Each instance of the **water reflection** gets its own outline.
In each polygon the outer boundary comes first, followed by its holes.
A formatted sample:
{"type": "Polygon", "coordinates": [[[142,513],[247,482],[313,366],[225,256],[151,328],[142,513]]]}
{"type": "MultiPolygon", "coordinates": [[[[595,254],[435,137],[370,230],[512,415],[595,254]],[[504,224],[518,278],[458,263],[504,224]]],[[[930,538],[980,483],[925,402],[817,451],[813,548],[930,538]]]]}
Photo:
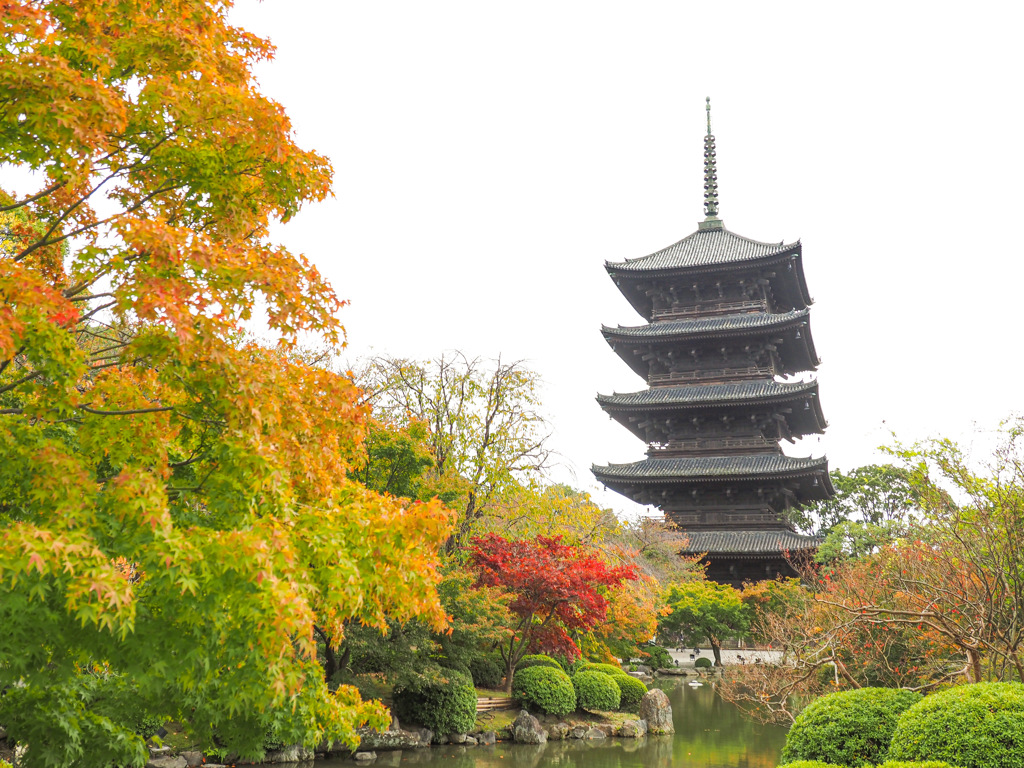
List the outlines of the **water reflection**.
{"type": "MultiPolygon", "coordinates": [[[[719,698],[711,686],[692,688],[669,681],[664,687],[672,703],[676,732],[675,736],[649,736],[643,739],[573,740],[538,745],[522,745],[502,743],[491,746],[466,747],[450,745],[426,749],[379,753],[373,767],[402,768],[415,765],[427,768],[570,768],[774,768],[778,762],[786,731],[783,727],[762,725],[744,717],[736,708],[719,698]]],[[[317,768],[351,768],[353,762],[332,760],[317,763],[317,768]]]]}

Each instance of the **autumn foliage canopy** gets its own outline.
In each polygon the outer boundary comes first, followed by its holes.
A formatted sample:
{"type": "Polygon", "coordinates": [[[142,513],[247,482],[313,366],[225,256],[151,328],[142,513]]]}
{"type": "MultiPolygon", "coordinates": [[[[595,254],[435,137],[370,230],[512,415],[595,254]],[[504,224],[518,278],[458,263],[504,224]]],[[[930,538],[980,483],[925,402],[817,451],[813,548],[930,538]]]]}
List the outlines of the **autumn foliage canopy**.
{"type": "Polygon", "coordinates": [[[538,537],[524,540],[510,540],[493,534],[473,538],[469,551],[471,563],[478,573],[478,585],[499,587],[513,595],[507,607],[519,619],[514,634],[502,649],[502,655],[509,669],[507,684],[511,686],[511,674],[520,658],[531,650],[561,654],[571,659],[578,658],[581,653],[571,633],[587,632],[605,619],[608,608],[607,590],[637,577],[633,566],[611,567],[591,549],[563,544],[560,537],[538,537]]]}
{"type": "Polygon", "coordinates": [[[250,70],[272,54],[270,44],[226,23],[230,3],[211,0],[83,0],[76,2],[7,2],[0,4],[0,163],[18,169],[33,187],[0,188],[0,640],[0,717],[11,738],[27,745],[26,766],[145,762],[143,740],[83,704],[83,679],[95,675],[123,677],[135,686],[133,707],[153,716],[190,722],[195,735],[255,757],[269,728],[287,742],[351,739],[359,722],[386,723],[381,705],[361,702],[356,689],[327,690],[315,658],[314,622],[340,637],[348,620],[383,626],[386,615],[399,620],[420,616],[438,628],[445,622],[435,591],[438,545],[449,536],[450,516],[437,502],[412,504],[374,493],[346,478],[357,460],[367,412],[349,379],[308,363],[296,347],[301,332],[334,346],[344,339],[336,314],[343,304],[309,261],[269,241],[269,225],[330,194],[331,171],[327,158],[297,146],[282,107],[258,93],[250,70]],[[248,342],[244,328],[259,310],[273,344],[248,342]]]}

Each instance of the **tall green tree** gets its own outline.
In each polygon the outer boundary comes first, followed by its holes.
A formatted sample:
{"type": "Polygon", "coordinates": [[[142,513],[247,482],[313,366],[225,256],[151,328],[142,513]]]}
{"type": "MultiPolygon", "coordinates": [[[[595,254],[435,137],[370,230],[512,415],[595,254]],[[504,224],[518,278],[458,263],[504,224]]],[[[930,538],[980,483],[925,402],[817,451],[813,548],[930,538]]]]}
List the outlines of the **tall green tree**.
{"type": "Polygon", "coordinates": [[[367,415],[359,391],[345,378],[308,363],[295,350],[300,333],[319,335],[329,346],[342,340],[338,297],[308,261],[269,240],[269,225],[330,194],[331,170],[327,158],[297,146],[282,107],[261,95],[250,71],[273,52],[269,43],[227,23],[230,2],[215,0],[84,0],[74,2],[5,2],[0,13],[0,161],[39,183],[31,192],[0,188],[0,327],[0,691],[0,717],[9,737],[27,746],[23,762],[28,768],[142,764],[149,752],[126,718],[129,713],[185,721],[199,739],[217,733],[227,748],[257,758],[268,727],[285,740],[313,745],[326,738],[354,741],[356,725],[386,723],[385,711],[350,688],[328,691],[315,660],[314,624],[340,636],[346,622],[422,617],[440,629],[445,619],[435,591],[438,545],[448,537],[449,515],[438,503],[416,504],[372,492],[347,477],[358,458],[367,415]],[[130,705],[95,706],[96,677],[132,684],[130,705]],[[257,305],[265,309],[275,348],[240,341],[257,305]]]}
{"type": "Polygon", "coordinates": [[[498,505],[544,477],[552,455],[547,446],[547,426],[539,411],[539,377],[521,362],[486,361],[456,352],[424,362],[381,356],[371,360],[360,378],[376,414],[391,423],[400,425],[416,420],[428,425],[429,444],[439,485],[453,489],[459,496],[451,505],[459,514],[459,522],[447,546],[451,553],[468,543],[480,521],[498,505]]]}
{"type": "Polygon", "coordinates": [[[658,631],[660,636],[673,645],[697,643],[707,640],[712,649],[716,666],[721,666],[721,644],[726,638],[742,636],[749,629],[750,616],[749,609],[743,602],[740,592],[731,586],[701,579],[694,579],[670,585],[664,594],[665,614],[658,619],[658,631]]]}

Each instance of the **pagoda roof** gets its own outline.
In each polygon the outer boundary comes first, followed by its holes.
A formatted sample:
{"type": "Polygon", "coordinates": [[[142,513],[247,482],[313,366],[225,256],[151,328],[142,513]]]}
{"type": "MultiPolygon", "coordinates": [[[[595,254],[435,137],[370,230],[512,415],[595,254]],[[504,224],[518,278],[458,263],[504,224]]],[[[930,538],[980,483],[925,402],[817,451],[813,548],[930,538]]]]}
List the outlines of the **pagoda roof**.
{"type": "Polygon", "coordinates": [[[601,467],[594,465],[591,470],[599,481],[607,484],[626,482],[632,484],[676,482],[684,483],[715,482],[750,479],[772,479],[784,476],[807,475],[823,472],[827,475],[827,458],[797,458],[779,454],[757,454],[733,456],[705,456],[680,458],[648,459],[626,464],[611,464],[601,467]]]}
{"type": "Polygon", "coordinates": [[[722,228],[702,229],[663,249],[649,255],[620,262],[606,262],[606,269],[620,273],[654,271],[733,264],[785,253],[799,247],[799,241],[791,244],[762,242],[741,236],[722,228]]]}
{"type": "Polygon", "coordinates": [[[734,409],[762,408],[771,411],[775,405],[779,406],[804,400],[808,403],[808,408],[793,408],[785,419],[790,435],[782,432],[781,436],[788,438],[823,432],[827,424],[820,406],[817,381],[780,382],[769,379],[741,381],[722,384],[658,387],[638,392],[596,396],[600,407],[607,412],[641,440],[648,440],[648,435],[637,419],[638,415],[728,411],[734,409]]]}
{"type": "Polygon", "coordinates": [[[804,320],[809,316],[808,308],[784,313],[773,313],[757,312],[679,320],[654,322],[639,326],[619,326],[615,328],[602,325],[602,331],[606,337],[612,336],[623,339],[661,340],[665,339],[728,335],[751,330],[771,329],[804,320]]]}
{"type": "Polygon", "coordinates": [[[822,537],[802,535],[789,530],[706,530],[704,531],[683,531],[688,538],[688,544],[680,550],[685,554],[693,554],[706,553],[711,556],[731,555],[735,556],[780,555],[786,551],[795,552],[816,549],[823,541],[822,537]]]}
{"type": "Polygon", "coordinates": [[[633,408],[644,409],[661,406],[699,406],[733,404],[756,402],[772,398],[785,398],[816,394],[818,390],[818,381],[779,382],[771,379],[716,384],[673,387],[658,387],[637,392],[608,395],[597,395],[599,404],[612,408],[633,408]]]}

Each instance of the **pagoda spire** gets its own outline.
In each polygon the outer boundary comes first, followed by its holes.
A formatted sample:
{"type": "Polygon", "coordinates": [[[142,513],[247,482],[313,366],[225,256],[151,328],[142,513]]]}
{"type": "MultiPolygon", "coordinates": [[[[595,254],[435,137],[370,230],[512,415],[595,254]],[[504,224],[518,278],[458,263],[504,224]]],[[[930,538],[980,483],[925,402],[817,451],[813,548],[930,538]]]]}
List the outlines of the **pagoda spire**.
{"type": "Polygon", "coordinates": [[[711,129],[710,97],[706,97],[707,131],[704,141],[704,204],[705,220],[699,223],[699,229],[724,229],[724,224],[718,217],[718,189],[717,184],[716,161],[715,139],[711,129]]]}

